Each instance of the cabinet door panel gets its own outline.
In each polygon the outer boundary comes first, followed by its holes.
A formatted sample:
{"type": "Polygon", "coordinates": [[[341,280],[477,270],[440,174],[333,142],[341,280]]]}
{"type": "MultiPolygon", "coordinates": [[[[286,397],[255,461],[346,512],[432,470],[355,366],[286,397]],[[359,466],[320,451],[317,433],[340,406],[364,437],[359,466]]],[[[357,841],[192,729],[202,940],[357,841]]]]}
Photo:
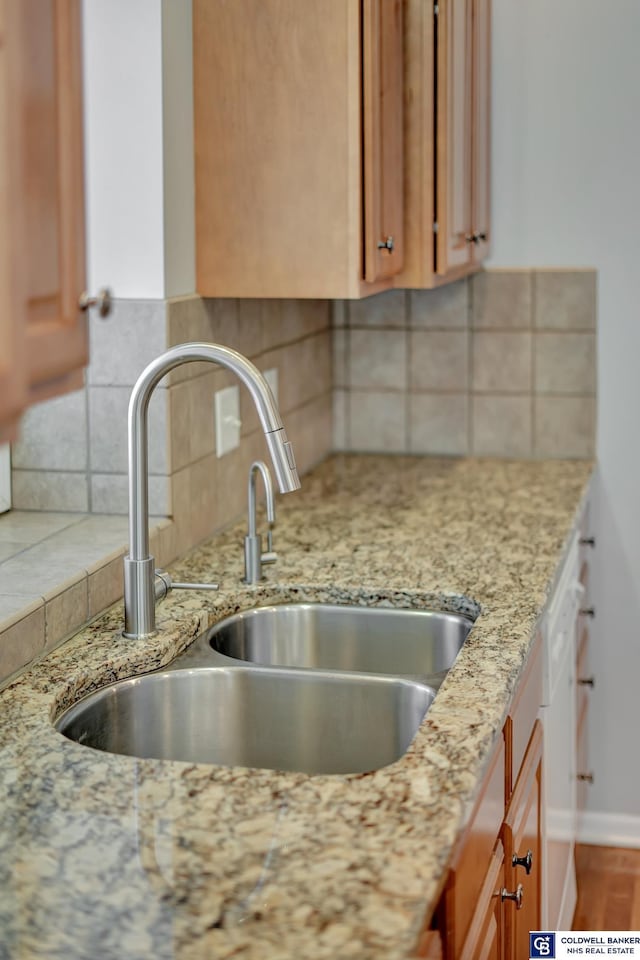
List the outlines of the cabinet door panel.
{"type": "Polygon", "coordinates": [[[403,261],[403,9],[401,0],[365,0],[363,7],[363,95],[364,179],[364,274],[366,281],[373,282],[394,276],[402,269],[403,261]],[[379,246],[387,241],[393,248],[379,246]]]}
{"type": "Polygon", "coordinates": [[[504,884],[504,852],[502,844],[499,840],[494,850],[469,931],[460,953],[460,960],[502,960],[503,923],[502,918],[504,908],[501,899],[501,894],[504,884]]]}
{"type": "Polygon", "coordinates": [[[521,883],[523,888],[522,909],[517,909],[514,901],[506,901],[507,956],[516,959],[528,955],[529,931],[540,929],[541,886],[542,870],[541,858],[542,760],[543,739],[541,722],[536,721],[505,819],[503,831],[505,854],[505,887],[511,892],[515,892],[521,883]],[[530,850],[532,855],[531,870],[528,875],[524,866],[514,864],[514,858],[525,858],[530,850]]]}
{"type": "MultiPolygon", "coordinates": [[[[79,297],[85,285],[80,10],[79,0],[8,0],[19,4],[21,31],[22,68],[20,89],[21,117],[23,228],[29,381],[39,399],[46,393],[58,392],[58,386],[71,374],[81,369],[88,360],[86,320],[78,305],[79,297]]],[[[72,380],[74,385],[81,383],[81,376],[72,380]]]]}
{"type": "Polygon", "coordinates": [[[483,260],[488,256],[490,245],[490,152],[491,30],[491,0],[474,0],[473,19],[474,52],[473,75],[474,104],[473,121],[473,172],[472,187],[473,233],[479,240],[474,249],[474,259],[483,260]]]}
{"type": "Polygon", "coordinates": [[[436,97],[437,131],[436,215],[438,224],[436,265],[438,274],[443,275],[452,270],[470,264],[472,257],[470,237],[472,228],[472,202],[471,179],[472,147],[472,78],[473,56],[472,0],[444,0],[439,5],[440,9],[437,26],[437,92],[436,97]]]}

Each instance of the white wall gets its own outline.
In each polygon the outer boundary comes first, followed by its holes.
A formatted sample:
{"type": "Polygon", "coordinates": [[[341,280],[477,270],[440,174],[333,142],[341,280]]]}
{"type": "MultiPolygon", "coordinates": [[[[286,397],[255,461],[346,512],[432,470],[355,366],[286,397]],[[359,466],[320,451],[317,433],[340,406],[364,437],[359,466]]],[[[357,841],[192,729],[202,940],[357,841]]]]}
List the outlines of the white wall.
{"type": "Polygon", "coordinates": [[[640,772],[638,736],[640,681],[640,494],[640,321],[638,252],[640,248],[640,60],[640,3],[636,0],[505,0],[494,0],[493,148],[493,266],[595,266],[598,270],[598,438],[596,607],[593,663],[597,677],[590,729],[595,780],[590,802],[593,823],[614,824],[614,819],[597,815],[627,814],[638,820],[626,820],[628,839],[640,842],[640,772]]]}
{"type": "Polygon", "coordinates": [[[181,0],[83,0],[83,19],[88,281],[90,291],[108,284],[120,299],[156,299],[194,292],[193,116],[191,86],[191,2],[181,0]]]}

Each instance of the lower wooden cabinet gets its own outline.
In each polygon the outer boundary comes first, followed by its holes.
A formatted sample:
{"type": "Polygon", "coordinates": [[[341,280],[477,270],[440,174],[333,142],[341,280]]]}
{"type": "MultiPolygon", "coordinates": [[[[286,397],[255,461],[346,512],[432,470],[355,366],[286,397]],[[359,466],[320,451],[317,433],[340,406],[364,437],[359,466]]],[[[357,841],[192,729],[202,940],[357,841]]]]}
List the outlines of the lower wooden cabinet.
{"type": "Polygon", "coordinates": [[[508,951],[504,956],[515,959],[528,956],[529,942],[529,931],[540,929],[542,894],[542,845],[541,841],[543,732],[539,719],[535,725],[505,818],[503,826],[503,839],[505,854],[505,887],[509,896],[516,897],[516,900],[505,900],[505,935],[508,951]]]}
{"type": "Polygon", "coordinates": [[[529,931],[540,929],[541,919],[543,862],[543,735],[541,722],[537,718],[542,678],[542,644],[539,636],[509,712],[501,740],[496,746],[476,805],[452,859],[445,889],[437,914],[445,960],[520,960],[528,955],[529,931]]]}

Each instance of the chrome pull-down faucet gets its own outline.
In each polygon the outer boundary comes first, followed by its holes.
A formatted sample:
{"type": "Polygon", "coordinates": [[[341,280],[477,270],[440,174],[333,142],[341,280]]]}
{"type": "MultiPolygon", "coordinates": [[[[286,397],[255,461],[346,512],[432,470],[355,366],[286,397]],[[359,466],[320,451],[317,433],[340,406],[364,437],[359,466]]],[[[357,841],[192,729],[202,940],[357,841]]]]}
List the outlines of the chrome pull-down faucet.
{"type": "Polygon", "coordinates": [[[205,343],[186,343],[173,347],[150,363],[143,371],[132,390],[128,414],[129,510],[129,554],[124,560],[125,636],[136,639],[155,634],[155,598],[166,593],[161,582],[156,589],[155,560],[149,553],[148,472],[148,443],[147,414],[150,397],[157,384],[168,372],[187,362],[206,361],[218,364],[234,372],[248,389],[258,413],[265,436],[279,489],[284,493],[294,491],[300,487],[293,451],[284,429],[277,406],[268,384],[260,372],[246,357],[227,347],[205,343]]]}
{"type": "Polygon", "coordinates": [[[266,563],[274,563],[278,557],[273,550],[272,529],[275,522],[275,502],[270,474],[267,465],[262,461],[254,461],[251,465],[249,472],[248,485],[248,533],[245,537],[244,542],[245,573],[244,583],[253,584],[260,582],[262,578],[262,565],[266,563]],[[266,503],[267,531],[267,553],[262,553],[262,540],[261,535],[257,533],[256,512],[256,478],[257,472],[261,474],[264,483],[266,503]]]}

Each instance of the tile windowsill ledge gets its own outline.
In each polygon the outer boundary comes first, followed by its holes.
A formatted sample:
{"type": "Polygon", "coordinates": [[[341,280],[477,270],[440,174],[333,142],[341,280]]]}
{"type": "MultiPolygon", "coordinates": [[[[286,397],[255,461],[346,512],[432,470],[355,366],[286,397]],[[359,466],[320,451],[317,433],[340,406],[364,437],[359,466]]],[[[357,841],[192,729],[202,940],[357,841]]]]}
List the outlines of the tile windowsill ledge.
{"type": "MultiPolygon", "coordinates": [[[[122,559],[128,549],[128,521],[126,516],[12,511],[0,517],[0,689],[35,660],[50,651],[123,596],[122,559]]],[[[170,518],[151,518],[150,533],[151,551],[160,566],[172,561],[171,547],[174,524],[170,518]]]]}

